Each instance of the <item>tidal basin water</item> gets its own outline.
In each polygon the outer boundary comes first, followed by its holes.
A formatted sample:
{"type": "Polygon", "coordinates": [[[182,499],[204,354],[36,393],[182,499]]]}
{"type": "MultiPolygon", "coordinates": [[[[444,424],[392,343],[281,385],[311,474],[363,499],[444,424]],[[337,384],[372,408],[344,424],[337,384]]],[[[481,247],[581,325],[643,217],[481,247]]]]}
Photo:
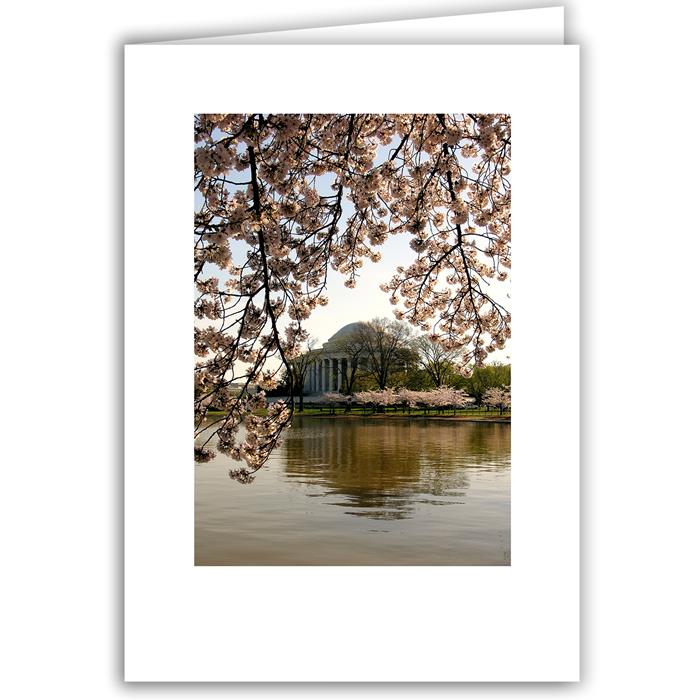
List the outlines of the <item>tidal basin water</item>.
{"type": "Polygon", "coordinates": [[[212,462],[195,465],[195,565],[510,565],[510,425],[420,418],[348,417],[296,417],[280,446],[252,484],[244,485],[230,479],[227,470],[237,464],[219,454],[212,462]]]}

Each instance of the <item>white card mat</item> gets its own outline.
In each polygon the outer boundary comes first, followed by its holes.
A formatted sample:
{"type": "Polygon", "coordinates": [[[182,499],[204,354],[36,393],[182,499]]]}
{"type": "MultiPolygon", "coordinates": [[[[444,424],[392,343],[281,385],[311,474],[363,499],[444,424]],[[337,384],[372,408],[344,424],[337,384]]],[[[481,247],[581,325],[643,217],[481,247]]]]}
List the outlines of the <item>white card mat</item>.
{"type": "Polygon", "coordinates": [[[577,46],[564,46],[562,8],[290,31],[125,47],[125,198],[126,202],[125,385],[125,676],[127,681],[576,681],[579,673],[578,288],[579,67],[577,46]],[[192,216],[192,119],[199,112],[244,112],[254,110],[292,112],[510,112],[513,126],[513,400],[518,409],[513,421],[512,522],[512,566],[500,567],[193,567],[191,226],[192,216]],[[143,397],[144,385],[168,412],[148,412],[143,397]],[[557,336],[557,353],[546,350],[551,333],[557,336]],[[155,377],[150,368],[155,360],[161,366],[155,377]],[[559,410],[550,409],[554,394],[559,410]]]}

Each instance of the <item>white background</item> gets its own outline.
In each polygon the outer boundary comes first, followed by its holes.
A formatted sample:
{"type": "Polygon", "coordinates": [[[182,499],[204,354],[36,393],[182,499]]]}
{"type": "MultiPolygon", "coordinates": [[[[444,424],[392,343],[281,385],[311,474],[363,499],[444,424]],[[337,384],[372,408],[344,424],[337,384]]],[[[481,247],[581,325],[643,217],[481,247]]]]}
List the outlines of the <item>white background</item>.
{"type": "Polygon", "coordinates": [[[385,46],[269,46],[255,58],[258,74],[273,76],[284,64],[313,77],[313,81],[241,79],[241,87],[224,85],[200,66],[250,65],[250,46],[150,46],[128,46],[126,56],[126,494],[126,676],[128,680],[416,680],[578,680],[578,671],[578,85],[578,47],[568,46],[394,46],[391,57],[403,70],[390,72],[391,91],[369,78],[386,57],[385,46]],[[513,259],[513,398],[517,415],[512,432],[512,567],[347,568],[343,567],[193,567],[193,485],[191,453],[191,208],[192,114],[252,111],[256,105],[265,112],[460,112],[468,100],[468,112],[509,112],[513,123],[513,259]],[[168,410],[143,412],[144,387],[168,410]],[[557,353],[543,352],[542,330],[556,334],[557,353]],[[354,66],[342,80],[335,79],[340,66],[354,66]],[[539,240],[557,241],[544,249],[529,243],[539,240]],[[552,393],[558,393],[555,413],[550,410],[552,393]],[[148,172],[160,173],[146,183],[142,174],[148,172]]]}
{"type": "MultiPolygon", "coordinates": [[[[321,16],[329,23],[371,17],[428,15],[423,2],[360,0],[328,2],[194,3],[172,2],[123,2],[113,6],[77,2],[16,4],[4,13],[4,199],[5,403],[6,410],[2,524],[5,572],[2,580],[3,682],[9,697],[110,698],[146,693],[161,697],[329,695],[329,687],[125,686],[120,682],[120,339],[120,210],[120,43],[260,29],[254,18],[262,10],[281,27],[302,26],[321,16]]],[[[336,687],[333,693],[355,695],[508,697],[513,695],[646,698],[694,696],[698,689],[696,670],[698,617],[697,518],[696,419],[691,407],[698,392],[695,352],[697,229],[695,215],[698,151],[694,113],[697,25],[693,3],[589,0],[568,4],[568,39],[583,46],[582,293],[582,406],[583,584],[582,683],[565,685],[370,688],[336,687]]],[[[430,13],[528,7],[528,2],[438,2],[430,3],[430,13]]]]}

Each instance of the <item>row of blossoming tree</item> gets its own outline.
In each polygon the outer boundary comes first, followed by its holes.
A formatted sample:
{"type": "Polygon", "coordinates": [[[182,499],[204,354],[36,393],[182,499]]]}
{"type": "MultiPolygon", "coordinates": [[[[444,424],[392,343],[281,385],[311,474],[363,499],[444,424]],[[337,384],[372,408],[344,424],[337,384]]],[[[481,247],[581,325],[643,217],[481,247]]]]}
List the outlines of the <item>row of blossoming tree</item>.
{"type": "MultiPolygon", "coordinates": [[[[441,386],[436,389],[421,391],[411,390],[407,388],[359,391],[350,396],[335,392],[324,393],[320,398],[320,402],[334,407],[343,406],[348,409],[353,403],[381,411],[391,407],[405,411],[408,409],[419,408],[426,412],[432,408],[440,411],[464,409],[475,404],[475,399],[462,389],[448,386],[441,386]]],[[[486,390],[483,402],[485,406],[496,408],[502,413],[509,411],[511,406],[510,387],[493,387],[486,390]]]]}
{"type": "Polygon", "coordinates": [[[415,255],[381,286],[396,307],[396,317],[409,323],[449,350],[459,351],[461,370],[481,365],[492,351],[503,348],[510,336],[510,314],[493,291],[507,278],[510,265],[510,116],[505,114],[245,114],[198,114],[195,119],[194,187],[195,191],[194,241],[195,325],[195,460],[209,461],[215,448],[243,464],[230,475],[245,483],[263,465],[291,420],[292,396],[266,407],[264,391],[275,387],[309,338],[305,323],[317,307],[327,303],[326,288],[331,270],[343,276],[348,287],[356,286],[363,262],[380,259],[382,245],[393,235],[408,236],[415,255]],[[206,420],[212,402],[223,410],[216,420],[206,420]]]}

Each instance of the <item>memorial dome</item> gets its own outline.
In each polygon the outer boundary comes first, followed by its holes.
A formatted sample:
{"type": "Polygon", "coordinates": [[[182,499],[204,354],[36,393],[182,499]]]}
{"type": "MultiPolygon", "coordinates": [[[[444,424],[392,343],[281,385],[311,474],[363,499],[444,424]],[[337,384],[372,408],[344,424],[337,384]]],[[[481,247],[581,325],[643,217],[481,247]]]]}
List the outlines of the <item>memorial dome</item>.
{"type": "Polygon", "coordinates": [[[348,324],[347,324],[341,328],[324,343],[323,348],[328,349],[349,337],[357,333],[361,328],[364,325],[363,322],[353,322],[348,324]]]}

